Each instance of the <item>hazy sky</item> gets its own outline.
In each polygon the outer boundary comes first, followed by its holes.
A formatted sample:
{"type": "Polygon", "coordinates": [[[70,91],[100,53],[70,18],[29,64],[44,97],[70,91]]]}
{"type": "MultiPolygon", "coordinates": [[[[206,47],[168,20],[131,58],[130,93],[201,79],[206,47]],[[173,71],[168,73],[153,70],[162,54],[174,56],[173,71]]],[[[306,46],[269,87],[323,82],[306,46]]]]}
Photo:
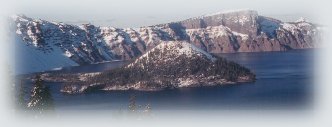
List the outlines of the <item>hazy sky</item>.
{"type": "Polygon", "coordinates": [[[313,9],[315,5],[311,0],[233,0],[20,0],[10,3],[14,11],[13,13],[22,13],[29,17],[38,18],[54,21],[61,21],[69,23],[78,24],[88,22],[98,25],[106,26],[125,27],[136,27],[180,20],[201,15],[225,10],[244,9],[250,9],[257,10],[259,14],[278,18],[282,20],[294,20],[302,16],[310,20],[314,20],[315,10],[313,9]]]}

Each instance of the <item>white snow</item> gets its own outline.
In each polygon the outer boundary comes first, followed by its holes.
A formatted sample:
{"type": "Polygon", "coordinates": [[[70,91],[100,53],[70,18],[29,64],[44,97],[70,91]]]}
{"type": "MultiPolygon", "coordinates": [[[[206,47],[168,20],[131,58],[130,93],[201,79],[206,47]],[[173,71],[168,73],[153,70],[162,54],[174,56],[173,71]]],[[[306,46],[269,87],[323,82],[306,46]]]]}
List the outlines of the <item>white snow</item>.
{"type": "Polygon", "coordinates": [[[123,42],[125,40],[122,36],[118,36],[117,39],[118,42],[123,42]]]}
{"type": "Polygon", "coordinates": [[[135,42],[139,41],[139,38],[137,37],[135,37],[131,39],[133,40],[131,41],[135,42]]]}
{"type": "Polygon", "coordinates": [[[183,78],[185,79],[182,78],[177,79],[179,80],[179,86],[177,87],[188,87],[196,83],[195,81],[189,78],[183,78]]]}
{"type": "Polygon", "coordinates": [[[307,21],[304,17],[300,17],[299,19],[294,22],[307,22],[307,21]]]}
{"type": "Polygon", "coordinates": [[[17,29],[16,32],[16,34],[22,34],[21,30],[19,29],[17,29]]]}
{"type": "Polygon", "coordinates": [[[309,23],[305,21],[301,22],[297,22],[297,26],[300,27],[309,27],[313,26],[309,23]]]}
{"type": "Polygon", "coordinates": [[[53,70],[62,70],[64,68],[62,67],[58,67],[56,68],[51,69],[53,70]]]}
{"type": "Polygon", "coordinates": [[[288,23],[284,23],[282,24],[283,28],[284,28],[288,30],[292,30],[297,28],[296,25],[288,23]]]}
{"type": "Polygon", "coordinates": [[[287,23],[282,23],[281,26],[282,24],[282,28],[286,29],[287,31],[291,31],[293,35],[298,28],[295,24],[287,23]]]}
{"type": "Polygon", "coordinates": [[[88,73],[80,74],[79,76],[79,80],[82,81],[86,81],[88,77],[91,77],[101,74],[100,72],[95,72],[93,73],[88,73]]]}
{"type": "Polygon", "coordinates": [[[243,41],[248,40],[249,36],[249,35],[241,33],[240,33],[233,31],[232,32],[233,34],[237,36],[240,36],[243,41]]]}
{"type": "Polygon", "coordinates": [[[250,21],[248,17],[249,16],[242,15],[241,17],[237,18],[236,18],[239,23],[243,26],[246,22],[250,21]]]}
{"type": "MultiPolygon", "coordinates": [[[[127,66],[128,67],[130,67],[137,63],[140,60],[144,58],[147,58],[147,62],[150,62],[150,56],[149,58],[150,53],[155,51],[156,50],[160,50],[161,54],[163,54],[163,58],[167,61],[179,56],[183,54],[184,54],[188,57],[192,57],[195,55],[200,55],[198,56],[204,55],[204,56],[212,61],[213,61],[217,60],[210,54],[195,46],[194,45],[187,42],[177,41],[169,41],[165,42],[162,42],[158,45],[149,51],[147,52],[137,59],[132,63],[127,66]],[[167,52],[168,51],[170,52],[167,52]]],[[[144,66],[140,66],[143,68],[144,70],[144,66]]]]}
{"type": "Polygon", "coordinates": [[[149,27],[147,30],[148,32],[148,40],[147,45],[153,42],[154,42],[154,37],[157,35],[153,32],[152,28],[149,27]]]}
{"type": "Polygon", "coordinates": [[[206,28],[192,29],[186,29],[186,33],[192,36],[193,35],[197,35],[204,36],[206,33],[210,38],[223,37],[221,36],[226,36],[230,34],[231,34],[231,30],[229,28],[222,25],[218,26],[214,26],[212,27],[210,26],[206,28]]]}
{"type": "Polygon", "coordinates": [[[67,52],[66,50],[64,55],[68,57],[70,57],[74,55],[71,53],[67,50],[67,52]]]}
{"type": "Polygon", "coordinates": [[[214,26],[212,27],[210,26],[206,28],[192,29],[186,29],[186,33],[191,36],[198,35],[202,37],[205,37],[203,36],[208,35],[209,38],[215,38],[219,37],[232,35],[232,34],[236,36],[240,36],[242,40],[247,40],[249,37],[249,35],[241,33],[240,33],[233,31],[228,27],[221,25],[219,26],[214,26]]]}
{"type": "Polygon", "coordinates": [[[195,54],[203,54],[208,58],[211,60],[213,60],[215,59],[212,55],[193,45],[187,42],[169,41],[171,42],[163,42],[156,47],[157,48],[161,49],[163,53],[164,48],[165,49],[172,49],[174,51],[178,51],[180,55],[181,54],[185,54],[190,57],[191,56],[195,54]]]}
{"type": "Polygon", "coordinates": [[[220,36],[224,36],[228,35],[229,28],[221,25],[221,26],[207,28],[207,32],[211,34],[208,35],[218,37],[220,36]]]}
{"type": "Polygon", "coordinates": [[[116,28],[112,27],[101,27],[101,34],[103,37],[103,41],[104,39],[105,45],[106,45],[110,47],[111,47],[115,46],[119,44],[123,41],[124,41],[124,39],[121,35],[120,36],[118,32],[116,32],[116,28]]]}
{"type": "Polygon", "coordinates": [[[18,20],[22,22],[26,22],[30,20],[23,18],[22,19],[23,15],[13,15],[10,17],[14,20],[18,20]]]}

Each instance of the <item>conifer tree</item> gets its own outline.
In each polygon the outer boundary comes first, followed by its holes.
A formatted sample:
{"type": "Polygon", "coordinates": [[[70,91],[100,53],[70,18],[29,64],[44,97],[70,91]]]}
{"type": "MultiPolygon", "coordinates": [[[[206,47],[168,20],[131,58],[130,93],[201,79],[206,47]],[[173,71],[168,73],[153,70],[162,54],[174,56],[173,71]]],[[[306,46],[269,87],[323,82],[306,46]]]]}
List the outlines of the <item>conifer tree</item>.
{"type": "Polygon", "coordinates": [[[15,99],[17,106],[17,108],[20,109],[26,109],[27,107],[26,101],[25,98],[26,92],[24,88],[23,81],[21,80],[19,85],[17,87],[19,88],[14,88],[17,90],[15,91],[16,97],[16,101],[15,99]]]}
{"type": "Polygon", "coordinates": [[[54,108],[53,105],[53,101],[49,87],[45,86],[42,79],[41,79],[40,75],[37,75],[35,79],[34,85],[32,90],[31,92],[31,96],[30,100],[28,104],[28,108],[29,108],[36,111],[52,110],[54,108]]]}
{"type": "Polygon", "coordinates": [[[136,106],[136,96],[135,95],[131,95],[129,99],[129,106],[128,107],[130,111],[135,112],[137,107],[136,106]]]}

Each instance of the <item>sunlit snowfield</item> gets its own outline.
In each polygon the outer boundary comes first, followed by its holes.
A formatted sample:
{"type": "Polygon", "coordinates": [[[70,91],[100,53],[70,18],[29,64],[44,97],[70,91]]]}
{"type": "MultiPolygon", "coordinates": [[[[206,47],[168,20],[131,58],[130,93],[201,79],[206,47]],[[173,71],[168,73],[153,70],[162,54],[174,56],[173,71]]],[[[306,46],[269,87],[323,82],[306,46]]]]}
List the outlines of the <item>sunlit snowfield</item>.
{"type": "MultiPolygon", "coordinates": [[[[313,77],[313,62],[314,50],[293,50],[286,52],[272,52],[250,53],[216,54],[216,55],[224,57],[229,60],[234,61],[251,69],[257,76],[257,81],[253,83],[243,83],[231,85],[207,87],[172,89],[154,92],[130,91],[118,91],[98,92],[74,95],[67,95],[59,92],[62,86],[62,83],[47,83],[51,88],[53,98],[55,102],[55,109],[60,112],[67,110],[127,110],[131,96],[136,96],[135,101],[138,107],[144,108],[147,104],[154,110],[186,110],[229,109],[306,109],[310,107],[312,95],[313,77]]],[[[108,70],[122,65],[126,62],[112,62],[99,64],[65,68],[59,71],[66,72],[94,72],[108,70]]]]}

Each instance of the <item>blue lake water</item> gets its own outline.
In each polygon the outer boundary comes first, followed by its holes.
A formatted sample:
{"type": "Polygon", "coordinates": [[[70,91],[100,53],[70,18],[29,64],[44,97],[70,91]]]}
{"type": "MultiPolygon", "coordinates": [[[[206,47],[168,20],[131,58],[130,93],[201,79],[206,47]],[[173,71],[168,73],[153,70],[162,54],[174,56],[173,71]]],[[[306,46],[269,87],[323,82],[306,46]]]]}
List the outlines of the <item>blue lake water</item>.
{"type": "MultiPolygon", "coordinates": [[[[153,92],[131,91],[118,91],[102,92],[74,95],[66,95],[59,92],[62,85],[61,83],[47,83],[51,88],[53,97],[55,101],[56,110],[112,110],[128,109],[129,100],[130,96],[136,96],[136,104],[144,106],[148,103],[154,110],[172,110],[181,109],[195,110],[218,109],[308,109],[312,103],[313,89],[313,74],[314,54],[313,50],[294,50],[287,52],[275,52],[253,53],[216,54],[229,60],[234,61],[242,65],[251,69],[257,76],[257,81],[253,83],[243,83],[231,85],[208,87],[189,88],[173,89],[153,92]]],[[[112,62],[93,65],[89,65],[76,67],[68,67],[60,71],[71,72],[94,72],[106,70],[121,66],[124,62],[112,62]]]]}

